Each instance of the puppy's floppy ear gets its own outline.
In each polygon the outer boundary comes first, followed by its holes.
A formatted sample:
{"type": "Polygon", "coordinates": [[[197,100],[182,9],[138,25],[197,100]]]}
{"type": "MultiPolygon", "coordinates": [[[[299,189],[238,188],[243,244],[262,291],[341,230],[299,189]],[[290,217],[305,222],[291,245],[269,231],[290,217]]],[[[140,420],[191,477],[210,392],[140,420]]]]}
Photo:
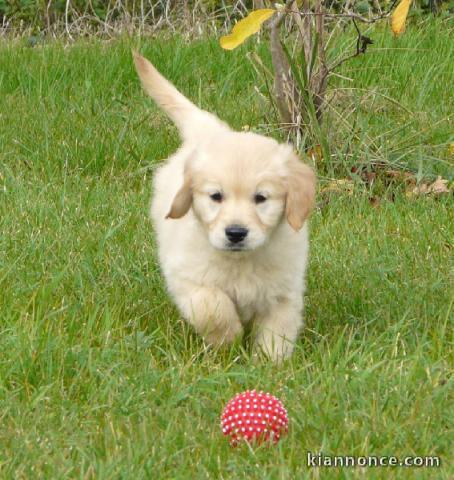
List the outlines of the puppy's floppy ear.
{"type": "Polygon", "coordinates": [[[299,231],[302,227],[305,221],[313,209],[315,202],[315,191],[316,179],[312,168],[302,162],[293,152],[287,163],[288,172],[287,181],[287,186],[286,207],[285,212],[288,223],[295,231],[299,231]]]}
{"type": "Polygon", "coordinates": [[[189,210],[191,206],[192,202],[193,193],[192,192],[192,176],[189,170],[186,167],[184,174],[184,180],[183,184],[177,193],[174,198],[169,212],[166,216],[166,218],[178,219],[184,216],[189,210]]]}

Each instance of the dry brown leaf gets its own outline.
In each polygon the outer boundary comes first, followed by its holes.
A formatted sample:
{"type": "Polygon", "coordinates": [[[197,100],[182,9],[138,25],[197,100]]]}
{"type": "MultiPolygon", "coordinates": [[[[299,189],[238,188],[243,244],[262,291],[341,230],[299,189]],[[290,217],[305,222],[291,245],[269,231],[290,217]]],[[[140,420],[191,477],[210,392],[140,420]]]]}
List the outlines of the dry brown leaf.
{"type": "Polygon", "coordinates": [[[373,196],[369,198],[369,202],[372,207],[375,208],[379,207],[381,202],[381,200],[380,198],[376,196],[373,196]]]}
{"type": "Polygon", "coordinates": [[[382,173],[385,178],[385,184],[389,184],[393,182],[401,182],[405,184],[407,188],[416,186],[416,178],[414,174],[410,172],[402,170],[386,170],[382,173]]]}
{"type": "Polygon", "coordinates": [[[383,172],[385,176],[399,180],[404,181],[411,181],[415,179],[414,175],[410,172],[402,170],[394,170],[388,169],[390,170],[386,170],[383,172]]]}
{"type": "Polygon", "coordinates": [[[401,179],[402,175],[402,171],[398,170],[395,170],[389,169],[384,171],[384,175],[391,178],[401,179]]]}
{"type": "Polygon", "coordinates": [[[429,186],[430,192],[431,193],[449,193],[450,191],[448,187],[448,180],[444,179],[440,176],[438,176],[436,180],[429,186]]]}
{"type": "Polygon", "coordinates": [[[430,184],[426,183],[422,183],[414,188],[410,189],[406,192],[407,197],[430,194],[437,194],[450,193],[450,189],[448,185],[448,180],[444,179],[439,175],[434,182],[430,184]]]}
{"type": "Polygon", "coordinates": [[[416,179],[415,175],[409,172],[404,172],[403,178],[406,184],[409,185],[416,185],[416,179]]]}
{"type": "Polygon", "coordinates": [[[370,170],[365,167],[357,167],[355,166],[350,169],[352,173],[360,177],[362,181],[371,186],[376,180],[381,180],[386,185],[397,182],[401,182],[407,185],[416,185],[416,179],[413,173],[404,170],[390,169],[386,164],[377,164],[370,165],[370,170]]]}
{"type": "Polygon", "coordinates": [[[322,150],[321,145],[315,145],[314,147],[307,150],[306,154],[311,158],[314,163],[319,163],[323,158],[323,154],[322,150]]]}

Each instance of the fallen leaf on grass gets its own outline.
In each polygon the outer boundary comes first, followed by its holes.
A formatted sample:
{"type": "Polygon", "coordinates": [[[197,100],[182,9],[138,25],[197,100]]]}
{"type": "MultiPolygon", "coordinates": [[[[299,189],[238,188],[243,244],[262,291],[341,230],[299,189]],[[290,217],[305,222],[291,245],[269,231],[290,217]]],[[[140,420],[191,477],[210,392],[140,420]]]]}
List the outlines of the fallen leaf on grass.
{"type": "Polygon", "coordinates": [[[366,183],[370,185],[376,180],[377,174],[374,172],[367,172],[367,171],[362,174],[362,178],[366,183]]]}
{"type": "Polygon", "coordinates": [[[450,193],[450,189],[448,185],[448,180],[444,179],[439,175],[436,180],[432,184],[423,183],[411,189],[407,190],[406,195],[408,197],[430,194],[434,194],[438,195],[439,194],[450,193]]]}
{"type": "Polygon", "coordinates": [[[431,184],[430,187],[431,193],[449,193],[450,191],[448,187],[448,180],[444,179],[440,176],[438,176],[436,181],[431,184]]]}
{"type": "Polygon", "coordinates": [[[408,171],[391,169],[385,164],[376,163],[369,166],[369,168],[364,167],[357,167],[355,166],[351,168],[351,173],[357,175],[367,186],[372,186],[374,182],[380,180],[386,186],[396,183],[403,183],[409,186],[409,185],[416,186],[416,179],[413,173],[408,171]]]}
{"type": "Polygon", "coordinates": [[[409,180],[413,181],[415,178],[413,174],[407,171],[387,169],[388,170],[384,170],[384,176],[394,179],[402,181],[409,181],[409,180]]]}
{"type": "Polygon", "coordinates": [[[333,180],[326,186],[320,190],[320,193],[347,193],[348,195],[352,195],[354,191],[354,181],[347,179],[340,179],[338,180],[333,180]]]}
{"type": "Polygon", "coordinates": [[[374,196],[370,197],[369,196],[369,201],[370,205],[374,208],[376,208],[380,206],[381,201],[380,197],[374,196]]]}

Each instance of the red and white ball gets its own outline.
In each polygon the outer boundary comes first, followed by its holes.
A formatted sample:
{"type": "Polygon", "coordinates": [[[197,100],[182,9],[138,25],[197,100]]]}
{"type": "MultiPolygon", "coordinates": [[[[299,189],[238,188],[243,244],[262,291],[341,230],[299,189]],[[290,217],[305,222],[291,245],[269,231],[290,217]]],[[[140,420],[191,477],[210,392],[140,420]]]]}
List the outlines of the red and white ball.
{"type": "Polygon", "coordinates": [[[251,443],[261,443],[264,441],[273,441],[275,444],[288,430],[288,418],[286,409],[280,400],[268,393],[258,392],[248,390],[237,395],[227,403],[221,417],[221,426],[223,434],[230,437],[230,444],[235,447],[241,440],[245,440],[251,443]]]}

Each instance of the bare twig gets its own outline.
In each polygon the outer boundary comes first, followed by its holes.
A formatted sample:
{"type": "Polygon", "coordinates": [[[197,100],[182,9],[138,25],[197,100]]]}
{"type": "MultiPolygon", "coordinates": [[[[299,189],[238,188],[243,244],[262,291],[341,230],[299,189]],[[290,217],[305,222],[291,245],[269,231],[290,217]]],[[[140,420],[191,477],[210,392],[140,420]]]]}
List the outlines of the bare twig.
{"type": "Polygon", "coordinates": [[[292,119],[292,116],[285,98],[285,84],[289,81],[290,67],[284,53],[279,35],[279,26],[284,15],[280,13],[281,17],[272,23],[270,39],[271,43],[271,52],[272,62],[275,74],[274,77],[274,89],[277,105],[282,121],[286,123],[290,123],[292,119]]]}
{"type": "Polygon", "coordinates": [[[352,18],[353,23],[357,32],[356,49],[354,53],[347,55],[341,58],[329,67],[327,74],[329,74],[334,70],[347,61],[351,59],[360,55],[361,54],[366,52],[367,46],[373,43],[373,41],[369,37],[362,35],[354,18],[352,18]]]}
{"type": "MultiPolygon", "coordinates": [[[[305,59],[307,67],[307,75],[311,75],[309,71],[310,67],[312,52],[312,38],[311,19],[309,15],[305,15],[301,18],[298,11],[293,12],[294,17],[298,18],[300,22],[297,21],[299,28],[304,51],[305,59]]],[[[310,13],[310,0],[303,0],[302,8],[304,13],[310,13]]]]}
{"type": "MultiPolygon", "coordinates": [[[[329,70],[326,64],[324,32],[324,16],[319,14],[316,18],[316,30],[318,37],[318,53],[317,51],[319,65],[319,69],[316,77],[316,83],[314,86],[314,103],[317,119],[319,121],[321,120],[322,110],[322,106],[325,96],[327,84],[327,78],[329,70]]],[[[317,0],[316,9],[316,13],[322,13],[322,9],[321,0],[317,0]]]]}
{"type": "Polygon", "coordinates": [[[284,11],[278,12],[274,19],[270,23],[270,39],[271,45],[270,49],[272,58],[272,62],[274,70],[274,91],[276,99],[276,104],[283,122],[289,124],[292,122],[292,112],[289,106],[287,95],[296,92],[290,72],[290,66],[282,46],[279,34],[279,30],[282,23],[286,16],[286,10],[290,8],[295,0],[287,0],[284,11]]]}
{"type": "Polygon", "coordinates": [[[73,40],[73,38],[70,32],[69,27],[68,19],[68,15],[70,4],[70,0],[66,0],[65,13],[65,28],[69,38],[72,40],[73,40]]]}
{"type": "MultiPolygon", "coordinates": [[[[393,0],[388,9],[384,12],[377,16],[371,18],[367,18],[361,15],[355,13],[351,11],[347,11],[344,13],[338,13],[316,12],[311,12],[299,11],[300,16],[319,16],[321,15],[327,18],[349,18],[354,19],[366,24],[371,24],[376,22],[389,16],[393,10],[399,0],[393,0]]],[[[288,9],[287,5],[285,9],[288,9]]]]}

